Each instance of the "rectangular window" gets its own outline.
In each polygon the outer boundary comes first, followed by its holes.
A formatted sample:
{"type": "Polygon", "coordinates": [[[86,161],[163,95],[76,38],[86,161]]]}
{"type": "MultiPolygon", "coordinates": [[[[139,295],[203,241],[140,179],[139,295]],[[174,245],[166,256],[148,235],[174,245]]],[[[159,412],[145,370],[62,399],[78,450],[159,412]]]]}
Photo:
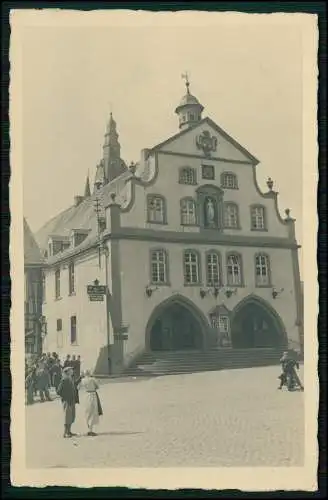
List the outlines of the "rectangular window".
{"type": "Polygon", "coordinates": [[[269,267],[268,258],[264,255],[258,255],[255,260],[256,272],[256,285],[259,286],[266,286],[270,284],[269,267]]]}
{"type": "Polygon", "coordinates": [[[219,259],[217,254],[215,253],[210,253],[208,254],[207,255],[207,282],[208,286],[217,286],[219,283],[219,259]]]}
{"type": "Polygon", "coordinates": [[[76,344],[77,342],[77,323],[76,316],[71,316],[70,321],[70,343],[72,344],[76,344]]]}
{"type": "Polygon", "coordinates": [[[194,168],[186,167],[180,170],[179,181],[180,183],[185,184],[193,185],[196,184],[196,177],[194,168]]]}
{"type": "Polygon", "coordinates": [[[196,223],[196,213],[195,202],[192,200],[186,199],[181,201],[181,224],[186,225],[195,225],[196,223]]]}
{"type": "Polygon", "coordinates": [[[57,319],[56,323],[57,337],[57,347],[59,348],[63,347],[63,336],[62,323],[62,319],[57,319]]]}
{"type": "Polygon", "coordinates": [[[229,333],[229,317],[227,316],[220,315],[219,318],[219,329],[220,333],[229,333]]]}
{"type": "Polygon", "coordinates": [[[231,173],[223,173],[222,176],[222,187],[228,189],[237,189],[238,187],[237,182],[237,178],[235,174],[231,173]]]}
{"type": "Polygon", "coordinates": [[[199,282],[199,270],[198,255],[194,252],[186,252],[184,256],[184,276],[185,284],[189,285],[190,284],[198,284],[199,282]]]}
{"type": "Polygon", "coordinates": [[[60,269],[57,269],[55,272],[55,297],[56,299],[60,298],[60,269]]]}
{"type": "Polygon", "coordinates": [[[261,230],[265,229],[264,208],[262,207],[253,207],[251,210],[251,228],[257,230],[261,230]]]}
{"type": "Polygon", "coordinates": [[[74,292],[75,294],[75,272],[74,263],[70,263],[69,266],[68,270],[69,274],[69,295],[72,295],[74,292]]]}
{"type": "Polygon", "coordinates": [[[161,223],[163,224],[165,221],[165,212],[164,202],[163,198],[154,196],[148,198],[148,222],[161,223]]]}
{"type": "Polygon", "coordinates": [[[62,329],[62,319],[57,319],[57,331],[61,331],[62,329]]]}
{"type": "Polygon", "coordinates": [[[210,180],[214,180],[215,178],[214,166],[208,165],[202,165],[202,178],[205,179],[210,180]]]}
{"type": "Polygon", "coordinates": [[[151,277],[152,283],[163,284],[167,282],[166,258],[165,251],[161,250],[151,252],[151,277]]]}
{"type": "Polygon", "coordinates": [[[224,208],[224,224],[226,228],[234,228],[238,227],[238,215],[237,206],[233,204],[226,204],[224,208]]]}
{"type": "Polygon", "coordinates": [[[228,259],[227,272],[227,277],[228,285],[231,286],[236,286],[241,285],[241,263],[239,257],[235,255],[231,255],[228,259]]]}

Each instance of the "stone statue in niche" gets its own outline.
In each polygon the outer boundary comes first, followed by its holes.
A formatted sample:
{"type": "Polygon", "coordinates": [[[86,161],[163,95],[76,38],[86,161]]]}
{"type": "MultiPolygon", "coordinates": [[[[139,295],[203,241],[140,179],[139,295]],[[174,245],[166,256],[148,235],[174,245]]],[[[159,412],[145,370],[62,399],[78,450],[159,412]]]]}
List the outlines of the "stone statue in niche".
{"type": "Polygon", "coordinates": [[[211,227],[215,227],[216,223],[216,204],[214,199],[213,201],[213,199],[209,197],[205,199],[205,218],[206,226],[211,227]]]}

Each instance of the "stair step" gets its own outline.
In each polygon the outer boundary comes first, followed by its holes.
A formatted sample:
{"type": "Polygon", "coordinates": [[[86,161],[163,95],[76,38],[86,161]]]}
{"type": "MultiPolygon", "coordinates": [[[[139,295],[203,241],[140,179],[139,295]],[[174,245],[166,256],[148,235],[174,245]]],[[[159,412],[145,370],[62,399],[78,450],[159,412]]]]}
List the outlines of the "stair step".
{"type": "Polygon", "coordinates": [[[146,352],[138,358],[134,364],[125,370],[125,374],[133,376],[149,376],[208,371],[216,371],[224,369],[245,368],[260,366],[277,365],[281,356],[281,350],[272,348],[242,349],[220,348],[214,348],[208,351],[177,351],[155,352],[146,352]]]}

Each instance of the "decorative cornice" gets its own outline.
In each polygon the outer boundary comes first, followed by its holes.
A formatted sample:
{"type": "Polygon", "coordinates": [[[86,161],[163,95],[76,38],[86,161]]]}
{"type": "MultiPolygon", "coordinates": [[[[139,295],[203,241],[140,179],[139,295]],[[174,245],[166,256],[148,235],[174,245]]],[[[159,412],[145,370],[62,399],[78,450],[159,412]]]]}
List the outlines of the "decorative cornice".
{"type": "Polygon", "coordinates": [[[197,233],[181,232],[157,230],[141,228],[127,227],[121,227],[117,232],[109,234],[107,237],[111,239],[149,241],[153,241],[167,243],[202,244],[212,244],[232,246],[247,247],[272,248],[282,248],[293,249],[300,248],[295,241],[286,238],[249,236],[237,235],[227,235],[223,233],[209,229],[203,232],[197,233]]]}
{"type": "Polygon", "coordinates": [[[206,161],[208,163],[215,161],[224,162],[222,163],[239,164],[249,165],[251,166],[255,164],[250,161],[248,161],[229,159],[221,157],[214,156],[196,155],[198,154],[184,153],[181,152],[167,151],[160,150],[156,152],[159,153],[157,154],[176,156],[190,158],[198,159],[204,162],[206,161]]]}

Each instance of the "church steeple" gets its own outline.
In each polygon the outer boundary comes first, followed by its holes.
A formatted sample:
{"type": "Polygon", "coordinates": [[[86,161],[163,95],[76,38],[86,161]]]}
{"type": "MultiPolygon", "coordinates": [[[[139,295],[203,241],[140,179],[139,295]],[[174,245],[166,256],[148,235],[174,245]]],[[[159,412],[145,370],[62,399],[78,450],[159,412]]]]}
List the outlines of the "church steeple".
{"type": "Polygon", "coordinates": [[[115,178],[125,171],[126,167],[120,156],[121,149],[116,128],[116,123],[113,116],[111,112],[109,121],[107,125],[103,149],[104,171],[104,182],[107,183],[115,178]]]}
{"type": "Polygon", "coordinates": [[[186,89],[186,93],[180,102],[178,106],[175,111],[179,117],[179,128],[183,130],[190,127],[194,125],[202,119],[202,112],[204,108],[199,102],[197,98],[190,94],[190,84],[187,72],[181,76],[185,81],[186,89]]]}
{"type": "Polygon", "coordinates": [[[86,181],[84,194],[84,198],[87,198],[91,196],[90,184],[89,177],[89,172],[86,179],[86,181]]]}

